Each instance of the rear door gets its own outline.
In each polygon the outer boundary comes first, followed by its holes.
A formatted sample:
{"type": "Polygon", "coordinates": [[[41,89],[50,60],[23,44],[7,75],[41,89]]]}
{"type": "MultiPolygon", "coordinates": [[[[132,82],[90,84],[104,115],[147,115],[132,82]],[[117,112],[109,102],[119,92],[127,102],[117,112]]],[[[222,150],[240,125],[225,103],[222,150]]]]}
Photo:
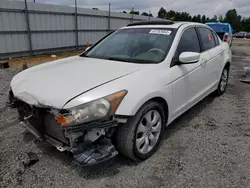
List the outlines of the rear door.
{"type": "Polygon", "coordinates": [[[199,27],[197,28],[202,47],[202,54],[209,53],[211,57],[211,59],[204,64],[203,69],[203,75],[206,79],[204,81],[206,86],[204,92],[206,92],[206,93],[210,91],[215,87],[219,80],[221,73],[222,68],[221,67],[223,63],[223,52],[220,45],[217,37],[218,37],[212,30],[205,27],[199,27]]]}
{"type": "Polygon", "coordinates": [[[213,36],[215,41],[215,47],[210,50],[211,57],[214,57],[215,58],[214,75],[215,75],[217,79],[215,79],[214,84],[218,83],[220,79],[221,75],[221,72],[224,67],[223,68],[224,64],[224,57],[223,52],[224,54],[223,50],[224,51],[222,46],[221,45],[219,41],[219,39],[218,35],[214,32],[212,31],[213,36]]]}

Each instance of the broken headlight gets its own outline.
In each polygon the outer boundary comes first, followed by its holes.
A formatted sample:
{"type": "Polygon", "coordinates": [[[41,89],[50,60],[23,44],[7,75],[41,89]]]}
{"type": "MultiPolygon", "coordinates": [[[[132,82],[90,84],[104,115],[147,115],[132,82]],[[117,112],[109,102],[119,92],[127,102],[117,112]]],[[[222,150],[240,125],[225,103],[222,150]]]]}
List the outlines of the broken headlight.
{"type": "Polygon", "coordinates": [[[61,113],[55,115],[55,118],[57,122],[63,126],[68,126],[75,125],[83,123],[85,123],[97,120],[113,115],[117,109],[123,99],[127,93],[127,90],[123,90],[116,93],[110,95],[90,102],[73,108],[61,113]]]}

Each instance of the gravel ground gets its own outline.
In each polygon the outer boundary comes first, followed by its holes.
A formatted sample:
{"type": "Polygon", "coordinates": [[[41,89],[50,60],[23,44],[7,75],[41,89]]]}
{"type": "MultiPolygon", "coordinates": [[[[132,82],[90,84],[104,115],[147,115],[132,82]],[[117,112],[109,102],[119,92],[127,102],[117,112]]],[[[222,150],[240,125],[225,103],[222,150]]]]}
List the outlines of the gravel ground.
{"type": "Polygon", "coordinates": [[[121,156],[106,164],[90,168],[81,169],[71,164],[70,158],[65,154],[58,151],[52,147],[46,144],[37,143],[32,136],[25,132],[18,126],[17,113],[13,110],[4,108],[4,103],[3,99],[6,98],[6,92],[10,79],[18,71],[14,69],[0,70],[0,187],[23,187],[28,188],[51,187],[55,188],[68,187],[74,188],[79,187],[169,187],[175,188],[180,187],[200,188],[203,187],[243,188],[250,187],[250,157],[250,134],[249,117],[250,107],[249,103],[250,99],[250,85],[239,82],[241,74],[242,67],[250,64],[249,59],[245,56],[237,56],[237,54],[233,57],[233,61],[229,83],[227,91],[223,96],[219,97],[209,96],[182,116],[166,129],[163,143],[158,152],[149,159],[141,163],[133,163],[121,156]]]}

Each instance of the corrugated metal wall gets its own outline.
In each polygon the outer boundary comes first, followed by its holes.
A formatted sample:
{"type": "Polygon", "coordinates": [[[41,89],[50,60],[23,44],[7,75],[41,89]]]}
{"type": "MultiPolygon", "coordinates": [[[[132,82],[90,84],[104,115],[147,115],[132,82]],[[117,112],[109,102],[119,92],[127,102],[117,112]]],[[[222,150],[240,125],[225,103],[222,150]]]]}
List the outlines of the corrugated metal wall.
{"type": "MultiPolygon", "coordinates": [[[[1,0],[0,3],[0,59],[10,57],[43,53],[50,51],[67,50],[81,48],[88,42],[93,44],[112,30],[122,27],[134,21],[144,20],[148,20],[149,17],[136,15],[126,14],[114,12],[96,10],[80,8],[77,9],[77,15],[74,7],[59,6],[34,3],[28,3],[26,7],[24,2],[7,1],[1,0]]],[[[152,19],[158,19],[156,18],[149,18],[152,19]]]]}

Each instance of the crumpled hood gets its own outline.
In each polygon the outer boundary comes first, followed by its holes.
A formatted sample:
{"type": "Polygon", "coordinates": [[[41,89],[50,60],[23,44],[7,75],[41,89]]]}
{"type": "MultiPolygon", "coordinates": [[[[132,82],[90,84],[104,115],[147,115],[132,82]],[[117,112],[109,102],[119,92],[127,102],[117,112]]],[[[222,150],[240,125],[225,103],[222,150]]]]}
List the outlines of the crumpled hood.
{"type": "Polygon", "coordinates": [[[137,64],[128,63],[105,60],[75,56],[68,58],[58,60],[33,67],[21,72],[14,77],[11,82],[11,87],[15,96],[20,99],[32,105],[41,106],[48,106],[61,109],[69,100],[78,95],[85,92],[111,81],[132,73],[139,70],[141,65],[137,64]]]}

